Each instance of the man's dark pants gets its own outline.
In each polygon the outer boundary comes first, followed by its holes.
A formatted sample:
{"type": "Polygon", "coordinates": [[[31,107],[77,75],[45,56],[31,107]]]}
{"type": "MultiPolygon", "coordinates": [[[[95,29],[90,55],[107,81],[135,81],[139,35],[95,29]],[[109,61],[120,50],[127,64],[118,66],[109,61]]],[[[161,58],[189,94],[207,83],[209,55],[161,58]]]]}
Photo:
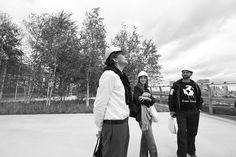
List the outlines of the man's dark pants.
{"type": "Polygon", "coordinates": [[[112,123],[105,123],[103,124],[102,133],[102,141],[103,147],[102,151],[103,157],[127,157],[128,148],[129,140],[129,131],[128,120],[127,120],[123,123],[114,124],[112,123]]]}
{"type": "Polygon", "coordinates": [[[186,155],[187,153],[193,155],[195,155],[196,150],[195,143],[195,136],[197,135],[199,122],[199,117],[200,111],[196,109],[194,110],[177,112],[176,118],[177,118],[178,129],[177,136],[177,143],[178,147],[177,154],[179,157],[186,157],[186,155]]]}

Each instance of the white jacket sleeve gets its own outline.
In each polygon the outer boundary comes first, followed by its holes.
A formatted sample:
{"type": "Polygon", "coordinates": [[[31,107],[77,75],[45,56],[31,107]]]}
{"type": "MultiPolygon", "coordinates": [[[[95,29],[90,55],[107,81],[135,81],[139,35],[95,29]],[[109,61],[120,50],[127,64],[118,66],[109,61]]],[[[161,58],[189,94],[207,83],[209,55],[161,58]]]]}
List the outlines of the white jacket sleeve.
{"type": "Polygon", "coordinates": [[[115,82],[115,76],[116,74],[112,71],[105,71],[102,75],[99,81],[99,86],[97,90],[96,100],[95,98],[93,113],[94,113],[95,123],[97,126],[99,131],[103,130],[102,129],[103,121],[105,116],[106,108],[108,104],[110,97],[112,93],[112,90],[114,86],[115,82]]]}

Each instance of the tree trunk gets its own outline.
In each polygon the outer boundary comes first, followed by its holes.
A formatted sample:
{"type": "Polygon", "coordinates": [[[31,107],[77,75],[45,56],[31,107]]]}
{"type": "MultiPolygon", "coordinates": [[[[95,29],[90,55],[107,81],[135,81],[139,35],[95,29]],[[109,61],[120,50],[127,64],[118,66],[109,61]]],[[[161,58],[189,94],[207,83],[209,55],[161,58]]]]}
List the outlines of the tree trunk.
{"type": "Polygon", "coordinates": [[[15,101],[17,99],[18,87],[18,77],[16,83],[15,96],[15,101]]]}
{"type": "Polygon", "coordinates": [[[70,82],[69,91],[69,96],[72,96],[73,94],[73,86],[70,82]]]}
{"type": "Polygon", "coordinates": [[[47,105],[50,105],[51,101],[51,98],[52,94],[55,81],[55,80],[56,66],[55,64],[53,72],[52,82],[50,86],[52,86],[50,88],[48,100],[47,105]]]}
{"type": "Polygon", "coordinates": [[[35,70],[34,65],[31,66],[33,73],[30,77],[29,75],[28,82],[28,89],[26,90],[26,94],[25,101],[28,105],[29,104],[31,99],[34,88],[35,82],[34,84],[35,78],[35,70]]]}
{"type": "Polygon", "coordinates": [[[86,106],[89,106],[89,80],[87,83],[87,93],[86,96],[87,94],[86,99],[86,106]]]}
{"type": "Polygon", "coordinates": [[[46,105],[49,105],[49,98],[48,100],[49,96],[50,88],[50,84],[51,84],[49,80],[48,84],[47,93],[47,98],[46,105]]]}
{"type": "Polygon", "coordinates": [[[30,92],[29,90],[29,95],[27,104],[29,104],[30,101],[32,97],[34,91],[35,85],[35,84],[32,80],[31,87],[32,85],[30,92]]]}
{"type": "Polygon", "coordinates": [[[20,76],[21,66],[20,64],[19,70],[19,74],[17,76],[16,86],[15,93],[15,101],[17,99],[18,89],[18,84],[20,76]]]}
{"type": "Polygon", "coordinates": [[[47,98],[46,103],[47,106],[50,105],[49,103],[50,89],[52,85],[52,81],[51,77],[52,73],[51,75],[51,70],[49,70],[49,77],[50,75],[48,82],[47,94],[47,98]]]}
{"type": "Polygon", "coordinates": [[[27,90],[26,85],[27,87],[27,84],[25,80],[24,82],[24,103],[26,103],[27,90]]]}
{"type": "Polygon", "coordinates": [[[2,72],[0,78],[0,101],[2,98],[3,92],[5,79],[6,75],[7,65],[7,61],[3,61],[2,64],[3,62],[2,68],[2,72]]]}
{"type": "Polygon", "coordinates": [[[88,69],[87,76],[87,86],[86,84],[87,89],[86,100],[86,106],[89,106],[89,74],[90,74],[88,69]]]}
{"type": "Polygon", "coordinates": [[[30,78],[29,81],[29,85],[27,93],[26,102],[28,105],[30,101],[31,90],[32,88],[32,78],[30,78]]]}

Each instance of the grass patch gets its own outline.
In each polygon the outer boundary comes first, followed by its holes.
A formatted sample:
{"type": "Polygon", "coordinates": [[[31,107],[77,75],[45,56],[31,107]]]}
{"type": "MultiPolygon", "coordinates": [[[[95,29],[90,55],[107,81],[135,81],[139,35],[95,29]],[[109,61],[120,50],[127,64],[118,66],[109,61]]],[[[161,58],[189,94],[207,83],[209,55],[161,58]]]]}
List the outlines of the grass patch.
{"type": "Polygon", "coordinates": [[[33,101],[28,104],[27,104],[23,102],[1,102],[0,105],[0,113],[1,115],[16,114],[50,114],[69,113],[92,113],[94,100],[90,100],[89,102],[89,106],[86,106],[86,101],[84,100],[78,100],[80,99],[76,100],[56,101],[52,101],[50,106],[46,105],[46,101],[33,101]]]}

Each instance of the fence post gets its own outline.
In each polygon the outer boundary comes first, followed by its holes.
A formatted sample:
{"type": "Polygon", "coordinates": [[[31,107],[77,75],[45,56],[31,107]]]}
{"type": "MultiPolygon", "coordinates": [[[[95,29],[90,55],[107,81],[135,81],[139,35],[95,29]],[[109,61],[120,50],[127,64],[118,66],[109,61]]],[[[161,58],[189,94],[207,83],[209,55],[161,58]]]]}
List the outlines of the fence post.
{"type": "Polygon", "coordinates": [[[209,114],[213,114],[213,109],[212,98],[212,94],[211,89],[209,84],[206,85],[208,90],[209,106],[209,114]]]}
{"type": "Polygon", "coordinates": [[[162,102],[162,88],[163,87],[159,86],[160,94],[160,105],[162,102]]]}

